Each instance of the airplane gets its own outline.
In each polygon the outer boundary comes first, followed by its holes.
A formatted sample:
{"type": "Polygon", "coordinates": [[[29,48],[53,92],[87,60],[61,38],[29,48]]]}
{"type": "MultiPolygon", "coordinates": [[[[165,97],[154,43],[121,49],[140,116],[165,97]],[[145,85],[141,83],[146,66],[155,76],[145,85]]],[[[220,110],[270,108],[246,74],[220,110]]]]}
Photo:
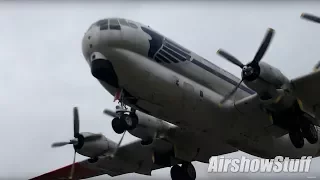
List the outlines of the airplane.
{"type": "MultiPolygon", "coordinates": [[[[112,177],[130,173],[136,173],[150,176],[152,171],[171,166],[170,175],[173,180],[181,179],[196,180],[196,171],[191,162],[195,161],[208,163],[210,157],[241,151],[258,157],[271,159],[277,156],[284,156],[292,158],[300,158],[304,156],[320,157],[320,145],[318,141],[319,131],[319,97],[320,87],[316,82],[320,80],[320,71],[315,71],[306,75],[289,80],[281,71],[265,62],[261,61],[271,42],[275,31],[269,28],[253,60],[245,64],[221,48],[217,51],[219,55],[242,69],[241,79],[214,64],[168,38],[146,25],[131,20],[120,18],[110,18],[100,20],[92,24],[86,32],[82,41],[82,52],[93,76],[119,103],[115,111],[107,109],[103,110],[105,114],[113,117],[111,124],[114,131],[122,136],[118,143],[111,140],[100,134],[80,132],[78,109],[74,107],[74,138],[66,142],[53,143],[51,147],[58,147],[69,144],[73,145],[75,151],[73,164],[34,178],[32,180],[53,179],[81,179],[107,174],[112,177]],[[140,139],[125,145],[121,145],[122,139],[127,131],[140,139]],[[76,152],[89,158],[80,162],[75,162],[76,152]]],[[[304,13],[301,17],[315,22],[319,22],[315,16],[304,13]]]]}

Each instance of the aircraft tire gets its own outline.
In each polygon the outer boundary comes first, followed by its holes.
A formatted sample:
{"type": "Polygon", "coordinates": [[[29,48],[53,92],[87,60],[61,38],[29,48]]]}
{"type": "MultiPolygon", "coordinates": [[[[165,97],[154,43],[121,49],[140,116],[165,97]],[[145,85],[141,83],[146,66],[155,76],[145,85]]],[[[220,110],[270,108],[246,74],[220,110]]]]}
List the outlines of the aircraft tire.
{"type": "Polygon", "coordinates": [[[307,140],[310,144],[314,144],[318,142],[318,133],[314,125],[309,123],[305,123],[307,124],[303,124],[301,128],[303,135],[307,140]]]}
{"type": "Polygon", "coordinates": [[[186,177],[187,175],[187,178],[185,179],[191,180],[195,180],[196,178],[196,171],[193,165],[191,165],[193,164],[189,162],[187,163],[183,163],[181,167],[186,177]]]}
{"type": "Polygon", "coordinates": [[[122,125],[123,123],[125,128],[127,130],[134,130],[132,129],[136,128],[137,123],[137,119],[133,116],[127,115],[128,114],[125,114],[121,115],[120,120],[122,121],[122,125]]]}
{"type": "Polygon", "coordinates": [[[302,132],[301,133],[300,129],[299,129],[289,132],[289,136],[292,143],[296,148],[302,148],[304,145],[304,138],[302,132]]]}
{"type": "Polygon", "coordinates": [[[118,118],[114,118],[112,121],[112,127],[114,131],[118,134],[122,134],[125,130],[124,126],[120,119],[118,118]]]}
{"type": "Polygon", "coordinates": [[[185,179],[184,176],[185,178],[185,174],[182,168],[178,165],[174,165],[174,167],[173,165],[170,171],[171,179],[174,180],[180,180],[185,179]]]}

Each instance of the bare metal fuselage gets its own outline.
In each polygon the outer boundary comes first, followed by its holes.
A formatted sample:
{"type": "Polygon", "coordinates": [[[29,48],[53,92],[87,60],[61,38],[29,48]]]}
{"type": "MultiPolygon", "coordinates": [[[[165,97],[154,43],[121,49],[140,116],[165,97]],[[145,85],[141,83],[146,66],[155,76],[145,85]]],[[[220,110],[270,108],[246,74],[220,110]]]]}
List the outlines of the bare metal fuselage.
{"type": "MultiPolygon", "coordinates": [[[[198,134],[208,147],[213,147],[218,143],[226,143],[236,148],[252,155],[269,158],[279,155],[287,156],[295,158],[308,155],[314,156],[318,156],[319,144],[312,144],[306,143],[304,147],[300,149],[296,149],[291,143],[288,135],[276,138],[269,135],[265,128],[266,126],[271,125],[268,115],[262,112],[257,116],[251,116],[250,114],[240,112],[233,106],[233,100],[238,100],[255,93],[244,85],[237,91],[232,100],[223,107],[219,106],[219,102],[223,96],[231,90],[240,80],[236,77],[225,71],[196,54],[186,49],[152,30],[146,26],[136,23],[138,28],[134,28],[121,26],[121,30],[100,30],[98,26],[93,25],[86,34],[83,40],[83,53],[90,66],[93,59],[91,55],[96,52],[101,53],[105,59],[111,62],[118,79],[118,86],[124,89],[137,99],[135,103],[137,106],[146,111],[151,115],[182,127],[184,127],[198,134]],[[156,56],[170,46],[177,45],[189,55],[186,60],[175,63],[158,62],[156,56]],[[163,41],[161,47],[157,51],[150,55],[151,43],[153,34],[146,32],[146,29],[161,36],[163,41]],[[264,122],[262,126],[259,122],[264,122]],[[169,45],[166,46],[166,40],[169,45]]],[[[100,80],[100,82],[113,96],[118,89],[100,80]]]]}

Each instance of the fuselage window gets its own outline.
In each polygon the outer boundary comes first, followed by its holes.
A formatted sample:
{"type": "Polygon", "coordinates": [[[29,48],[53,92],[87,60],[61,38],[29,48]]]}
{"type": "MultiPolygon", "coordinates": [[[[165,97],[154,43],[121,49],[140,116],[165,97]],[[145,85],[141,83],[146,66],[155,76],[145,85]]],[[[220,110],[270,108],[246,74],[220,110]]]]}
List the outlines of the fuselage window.
{"type": "Polygon", "coordinates": [[[129,26],[136,29],[138,28],[138,26],[132,22],[128,21],[129,26]]]}
{"type": "Polygon", "coordinates": [[[125,26],[129,26],[128,22],[124,19],[119,19],[120,24],[125,26]]]}
{"type": "Polygon", "coordinates": [[[110,25],[110,29],[115,30],[121,30],[120,24],[119,23],[117,19],[110,19],[110,23],[109,21],[110,25]]]}

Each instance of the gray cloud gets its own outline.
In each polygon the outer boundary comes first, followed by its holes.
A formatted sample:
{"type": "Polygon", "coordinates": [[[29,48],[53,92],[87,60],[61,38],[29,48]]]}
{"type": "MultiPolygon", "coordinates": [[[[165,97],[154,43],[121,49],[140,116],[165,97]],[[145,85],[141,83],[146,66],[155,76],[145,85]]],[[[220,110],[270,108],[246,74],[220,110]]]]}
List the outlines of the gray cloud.
{"type": "MultiPolygon", "coordinates": [[[[33,1],[26,3],[8,3],[2,2],[0,6],[0,52],[1,56],[0,95],[1,124],[0,131],[3,137],[1,153],[0,177],[6,178],[13,177],[31,177],[64,166],[72,161],[72,147],[66,147],[52,150],[49,145],[56,140],[66,140],[72,136],[72,106],[80,106],[81,131],[102,132],[111,139],[118,141],[121,137],[115,134],[110,126],[111,119],[102,114],[103,108],[114,108],[113,98],[109,95],[91,75],[81,51],[81,40],[84,33],[91,24],[99,19],[107,17],[122,17],[134,20],[148,25],[184,46],[222,67],[239,76],[240,70],[216,55],[216,49],[224,48],[245,62],[251,61],[260,43],[267,28],[272,26],[276,31],[276,36],[264,60],[269,63],[281,69],[288,77],[293,78],[310,72],[314,64],[319,60],[320,34],[320,26],[304,21],[299,18],[301,12],[319,13],[319,3],[313,2],[300,3],[295,1],[288,3],[242,1],[241,3],[232,1],[225,2],[219,1],[211,3],[206,1],[182,3],[165,1],[149,3],[142,1],[131,3],[127,1],[120,3],[111,2],[77,3],[73,2],[59,3],[39,3],[33,1]]],[[[220,179],[233,177],[256,178],[255,174],[207,174],[207,164],[196,163],[199,178],[205,178],[220,179]]],[[[153,172],[152,179],[169,178],[169,167],[153,172]]],[[[144,176],[128,174],[118,179],[139,177],[144,180],[144,176]]],[[[123,142],[127,143],[137,138],[127,135],[123,142]]],[[[231,156],[238,157],[244,153],[236,153],[231,156]]],[[[316,164],[312,168],[316,174],[316,164]]],[[[85,159],[79,155],[78,160],[85,159]]]]}

